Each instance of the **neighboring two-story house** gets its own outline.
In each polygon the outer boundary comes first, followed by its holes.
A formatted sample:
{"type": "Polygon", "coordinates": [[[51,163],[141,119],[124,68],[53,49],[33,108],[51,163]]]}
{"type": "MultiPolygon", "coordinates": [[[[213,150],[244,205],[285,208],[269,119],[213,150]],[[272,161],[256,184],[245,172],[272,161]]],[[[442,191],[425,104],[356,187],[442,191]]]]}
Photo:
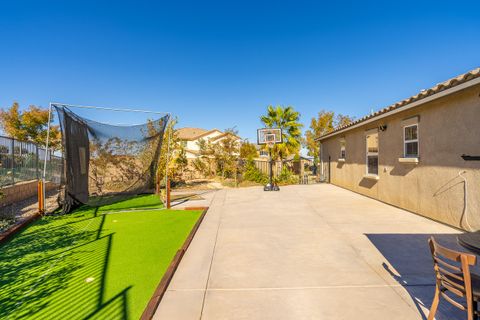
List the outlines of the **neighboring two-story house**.
{"type": "Polygon", "coordinates": [[[241,138],[228,132],[223,132],[217,129],[205,130],[207,129],[186,127],[177,130],[178,137],[181,141],[186,152],[187,159],[192,160],[197,159],[200,155],[200,150],[199,143],[201,139],[211,143],[217,143],[229,136],[232,136],[240,142],[241,138]]]}

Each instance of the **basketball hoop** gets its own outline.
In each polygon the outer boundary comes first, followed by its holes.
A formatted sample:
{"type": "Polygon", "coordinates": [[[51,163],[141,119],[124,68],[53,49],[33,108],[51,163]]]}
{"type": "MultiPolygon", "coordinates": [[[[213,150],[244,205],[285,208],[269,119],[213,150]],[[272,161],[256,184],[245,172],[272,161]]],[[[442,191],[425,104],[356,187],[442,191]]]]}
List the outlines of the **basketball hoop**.
{"type": "Polygon", "coordinates": [[[275,144],[283,143],[282,129],[278,128],[263,128],[257,130],[257,145],[266,145],[269,151],[270,159],[269,158],[270,166],[270,183],[264,187],[264,191],[279,191],[279,187],[273,183],[273,160],[271,156],[272,150],[275,144]]]}
{"type": "Polygon", "coordinates": [[[282,129],[278,128],[263,128],[257,130],[257,143],[260,145],[265,145],[281,143],[283,142],[282,129]]]}

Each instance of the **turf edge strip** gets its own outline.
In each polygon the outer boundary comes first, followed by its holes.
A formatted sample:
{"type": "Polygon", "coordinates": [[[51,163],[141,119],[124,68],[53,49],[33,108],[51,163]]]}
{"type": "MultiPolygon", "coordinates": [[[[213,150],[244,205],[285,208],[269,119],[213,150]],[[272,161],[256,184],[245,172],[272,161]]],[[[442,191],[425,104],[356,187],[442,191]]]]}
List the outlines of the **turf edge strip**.
{"type": "Polygon", "coordinates": [[[4,232],[0,233],[0,244],[2,244],[8,242],[13,236],[21,231],[31,223],[43,216],[40,213],[36,212],[36,213],[6,229],[4,232]]]}
{"type": "Polygon", "coordinates": [[[40,218],[44,216],[52,213],[59,209],[59,205],[56,208],[42,215],[41,213],[37,211],[32,215],[16,223],[8,228],[2,232],[0,232],[0,244],[6,243],[7,242],[15,235],[21,231],[30,224],[40,218]]]}
{"type": "MultiPolygon", "coordinates": [[[[163,276],[155,291],[147,305],[140,319],[143,320],[151,320],[153,317],[178,267],[185,253],[193,239],[209,208],[210,207],[196,207],[196,209],[203,210],[201,215],[192,229],[181,248],[176,253],[167,270],[163,276]]],[[[190,208],[185,208],[185,210],[190,210],[190,208]]]]}

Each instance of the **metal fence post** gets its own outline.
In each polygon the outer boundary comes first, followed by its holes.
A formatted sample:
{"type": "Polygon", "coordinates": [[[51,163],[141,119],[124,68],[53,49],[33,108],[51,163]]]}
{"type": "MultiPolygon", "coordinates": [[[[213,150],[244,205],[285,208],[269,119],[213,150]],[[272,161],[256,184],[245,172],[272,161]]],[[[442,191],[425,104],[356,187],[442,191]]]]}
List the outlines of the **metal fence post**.
{"type": "Polygon", "coordinates": [[[15,183],[14,170],[15,166],[14,164],[15,160],[14,147],[14,140],[15,139],[11,138],[11,152],[12,156],[11,161],[11,169],[12,181],[12,185],[16,184],[15,183]]]}

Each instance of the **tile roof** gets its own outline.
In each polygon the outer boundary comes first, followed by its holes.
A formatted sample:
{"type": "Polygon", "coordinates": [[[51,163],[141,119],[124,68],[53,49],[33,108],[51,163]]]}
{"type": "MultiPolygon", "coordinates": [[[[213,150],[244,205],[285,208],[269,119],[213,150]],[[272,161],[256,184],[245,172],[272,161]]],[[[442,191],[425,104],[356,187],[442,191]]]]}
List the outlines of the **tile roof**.
{"type": "Polygon", "coordinates": [[[220,133],[221,134],[223,134],[223,132],[215,128],[214,129],[208,130],[205,132],[201,134],[194,138],[194,140],[201,138],[210,134],[216,131],[220,133]]]}
{"type": "Polygon", "coordinates": [[[200,128],[184,127],[186,128],[181,128],[177,130],[178,138],[182,140],[193,140],[202,135],[210,131],[205,129],[200,128]]]}
{"type": "Polygon", "coordinates": [[[468,72],[455,77],[440,83],[429,89],[421,91],[417,94],[380,110],[376,112],[358,119],[347,125],[341,126],[336,128],[332,131],[321,136],[316,138],[317,140],[324,137],[358,124],[381,115],[400,108],[409,104],[413,102],[418,101],[447,89],[452,88],[468,81],[472,80],[476,78],[480,78],[480,68],[476,68],[468,72]]]}
{"type": "Polygon", "coordinates": [[[211,141],[216,141],[225,137],[229,135],[230,135],[237,139],[237,140],[242,138],[239,137],[239,136],[229,132],[225,132],[227,133],[223,133],[217,136],[212,138],[211,141]]]}

